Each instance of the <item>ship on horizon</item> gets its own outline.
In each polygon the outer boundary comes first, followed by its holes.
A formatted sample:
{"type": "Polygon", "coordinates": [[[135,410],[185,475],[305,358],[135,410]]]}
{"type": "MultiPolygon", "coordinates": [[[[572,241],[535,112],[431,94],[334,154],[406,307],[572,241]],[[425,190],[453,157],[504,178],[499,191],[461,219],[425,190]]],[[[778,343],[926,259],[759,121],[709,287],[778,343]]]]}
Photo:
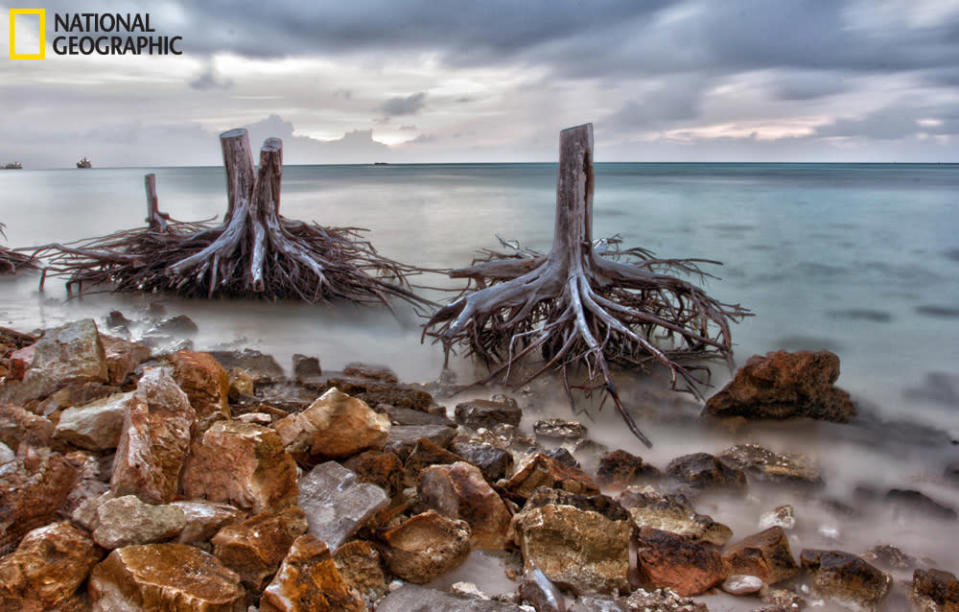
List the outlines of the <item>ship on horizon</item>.
{"type": "Polygon", "coordinates": [[[76,167],[80,169],[89,169],[93,167],[91,161],[84,156],[80,161],[76,162],[76,167]]]}
{"type": "Polygon", "coordinates": [[[2,168],[5,169],[23,169],[22,163],[18,161],[17,161],[5,164],[2,168]]]}

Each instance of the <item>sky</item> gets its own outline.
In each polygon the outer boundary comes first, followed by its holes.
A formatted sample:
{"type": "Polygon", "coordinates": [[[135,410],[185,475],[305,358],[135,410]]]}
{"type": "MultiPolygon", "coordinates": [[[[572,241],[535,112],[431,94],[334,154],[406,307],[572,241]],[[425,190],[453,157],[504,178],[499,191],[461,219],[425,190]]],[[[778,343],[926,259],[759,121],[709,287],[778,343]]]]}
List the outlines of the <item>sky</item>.
{"type": "MultiPolygon", "coordinates": [[[[220,165],[219,131],[247,126],[255,148],[269,135],[283,138],[285,163],[492,162],[556,161],[559,129],[592,121],[597,161],[959,162],[959,0],[695,0],[672,2],[656,0],[378,0],[101,2],[46,0],[46,60],[16,61],[0,55],[0,162],[20,160],[28,167],[64,167],[87,155],[98,166],[220,165]],[[59,56],[52,52],[53,12],[149,13],[157,35],[183,36],[181,56],[59,56]]],[[[8,5],[0,5],[0,44],[8,47],[8,5]]],[[[18,50],[30,44],[29,28],[18,20],[18,50]]]]}

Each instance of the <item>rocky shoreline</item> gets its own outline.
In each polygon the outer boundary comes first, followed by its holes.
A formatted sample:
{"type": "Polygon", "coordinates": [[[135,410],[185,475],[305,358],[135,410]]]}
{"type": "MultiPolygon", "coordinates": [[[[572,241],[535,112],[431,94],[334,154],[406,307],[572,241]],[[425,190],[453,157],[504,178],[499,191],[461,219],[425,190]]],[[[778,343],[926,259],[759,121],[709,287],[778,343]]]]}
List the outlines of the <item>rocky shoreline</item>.
{"type": "MultiPolygon", "coordinates": [[[[721,452],[683,454],[660,468],[627,451],[601,448],[579,422],[543,417],[527,432],[520,426],[524,411],[515,398],[501,395],[440,405],[455,389],[448,380],[429,385],[404,384],[388,367],[352,364],[340,372],[325,372],[316,357],[295,355],[290,378],[275,360],[254,350],[197,352],[181,337],[196,329],[192,321],[155,310],[134,321],[114,311],[99,325],[91,319],[29,333],[0,328],[0,610],[538,610],[707,610],[704,600],[720,592],[739,599],[744,610],[855,609],[959,610],[959,582],[953,574],[887,546],[858,553],[805,547],[792,535],[798,516],[789,504],[768,508],[753,533],[740,533],[696,508],[705,495],[744,496],[756,485],[815,491],[823,486],[823,475],[811,459],[739,443],[721,452]],[[443,590],[433,585],[478,553],[497,558],[514,589],[490,595],[463,581],[443,590]],[[911,580],[894,579],[912,569],[911,580]]],[[[732,427],[741,419],[806,417],[844,422],[856,412],[848,394],[835,386],[839,363],[832,353],[780,352],[750,359],[727,387],[710,399],[704,412],[732,427]]],[[[884,499],[908,504],[945,521],[955,520],[955,510],[910,490],[890,490],[884,499]]]]}

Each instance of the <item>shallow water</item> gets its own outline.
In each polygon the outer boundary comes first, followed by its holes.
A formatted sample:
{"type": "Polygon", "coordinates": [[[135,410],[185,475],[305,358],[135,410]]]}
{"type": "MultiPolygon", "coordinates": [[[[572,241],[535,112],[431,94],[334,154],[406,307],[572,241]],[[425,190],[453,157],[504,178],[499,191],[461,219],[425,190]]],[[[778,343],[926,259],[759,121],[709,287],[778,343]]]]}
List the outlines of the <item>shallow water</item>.
{"type": "MultiPolygon", "coordinates": [[[[687,418],[655,419],[644,406],[674,401],[668,393],[630,392],[642,426],[657,446],[644,450],[608,411],[583,418],[598,442],[639,453],[660,467],[682,453],[720,450],[736,442],[754,440],[777,450],[797,450],[818,459],[826,472],[826,495],[848,500],[857,484],[918,489],[959,509],[959,490],[941,478],[945,462],[959,459],[959,418],[959,165],[753,164],[597,164],[594,237],[621,234],[625,246],[644,246],[665,257],[702,257],[724,261],[706,288],[719,298],[747,306],[756,314],[733,329],[737,361],[775,349],[829,348],[843,360],[839,385],[851,392],[869,418],[851,426],[772,424],[732,434],[687,418]],[[930,427],[931,431],[913,431],[881,421],[905,421],[930,427]]],[[[480,164],[476,165],[299,166],[284,168],[282,211],[288,217],[367,228],[373,244],[386,256],[424,267],[451,267],[466,264],[478,248],[497,248],[496,233],[535,249],[547,250],[552,233],[556,166],[551,164],[480,164]]],[[[225,210],[225,187],[221,168],[163,168],[0,172],[0,213],[12,247],[78,239],[143,224],[143,173],[156,172],[161,208],[184,221],[215,217],[225,210]]],[[[387,363],[409,382],[435,380],[444,365],[441,349],[419,343],[419,321],[408,312],[397,320],[381,310],[232,301],[190,301],[162,298],[171,313],[186,313],[199,323],[198,348],[253,346],[274,354],[286,367],[293,352],[319,356],[328,370],[355,360],[387,363]]],[[[803,546],[827,545],[857,552],[890,541],[914,556],[928,556],[950,571],[959,571],[959,552],[945,543],[955,540],[956,525],[876,507],[864,519],[831,518],[817,499],[793,499],[781,492],[757,490],[735,508],[717,505],[715,518],[732,524],[738,538],[756,530],[757,514],[790,499],[796,504],[803,546]],[[839,535],[833,541],[818,533],[834,521],[839,535]]],[[[39,294],[36,277],[0,280],[0,324],[29,330],[87,316],[101,317],[113,307],[130,312],[158,298],[99,295],[68,301],[58,282],[39,294]]],[[[544,415],[570,414],[564,401],[542,399],[544,415]]],[[[695,416],[698,406],[680,402],[677,412],[695,416]]],[[[469,365],[458,364],[462,381],[471,374],[469,365]]],[[[714,381],[723,384],[729,375],[719,368],[714,381]]],[[[444,284],[444,278],[422,278],[427,285],[444,284]]]]}

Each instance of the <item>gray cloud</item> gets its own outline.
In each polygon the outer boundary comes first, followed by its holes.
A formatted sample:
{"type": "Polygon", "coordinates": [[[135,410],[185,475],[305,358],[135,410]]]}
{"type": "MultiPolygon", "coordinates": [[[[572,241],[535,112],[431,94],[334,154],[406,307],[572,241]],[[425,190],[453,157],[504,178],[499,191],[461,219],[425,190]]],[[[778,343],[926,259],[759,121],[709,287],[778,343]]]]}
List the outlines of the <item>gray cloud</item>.
{"type": "Polygon", "coordinates": [[[194,89],[200,90],[221,89],[230,89],[233,85],[233,81],[229,79],[224,79],[218,76],[211,63],[197,77],[189,82],[189,86],[194,89]]]}
{"type": "Polygon", "coordinates": [[[381,107],[380,109],[387,117],[409,115],[414,115],[423,109],[425,105],[426,92],[418,92],[405,97],[395,97],[388,99],[381,107]]]}

